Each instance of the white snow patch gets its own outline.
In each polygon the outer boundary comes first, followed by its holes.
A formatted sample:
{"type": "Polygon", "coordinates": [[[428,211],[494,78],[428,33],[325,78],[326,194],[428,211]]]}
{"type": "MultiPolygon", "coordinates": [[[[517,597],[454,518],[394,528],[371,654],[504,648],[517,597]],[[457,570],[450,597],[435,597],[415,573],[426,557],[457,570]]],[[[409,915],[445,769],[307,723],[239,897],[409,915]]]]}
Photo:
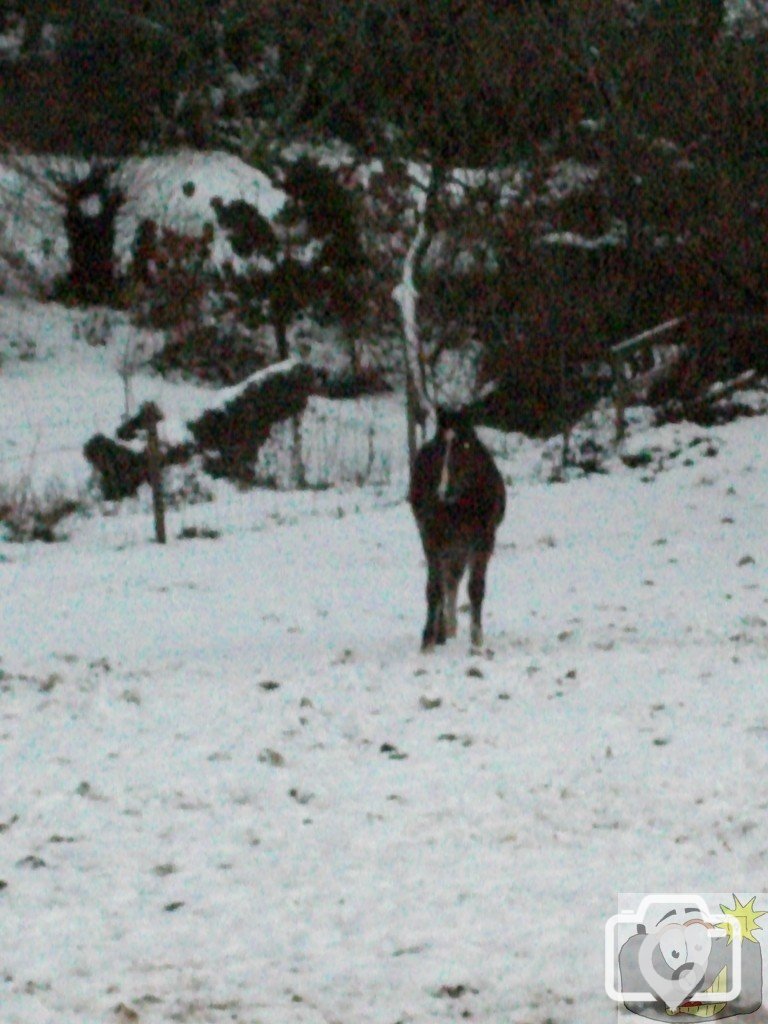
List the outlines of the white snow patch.
{"type": "MultiPolygon", "coordinates": [[[[153,545],[146,502],[73,523],[68,544],[0,545],[0,881],[3,1024],[81,1024],[138,1014],[139,1021],[387,1024],[472,1018],[496,1024],[616,1020],[602,986],[603,926],[621,891],[765,892],[766,831],[762,786],[768,767],[768,584],[768,456],[762,415],[708,431],[686,423],[655,432],[639,412],[630,425],[630,443],[683,452],[652,476],[612,461],[611,472],[552,485],[541,482],[542,444],[485,431],[512,486],[489,575],[485,617],[488,651],[472,657],[465,613],[456,640],[429,657],[418,654],[426,580],[419,541],[404,495],[404,420],[397,397],[377,403],[312,403],[305,441],[335,408],[340,438],[365,437],[366,417],[380,416],[399,462],[387,487],[238,494],[212,483],[214,500],[171,510],[168,546],[153,545]],[[217,526],[220,538],[179,541],[184,526],[217,526]]],[[[80,445],[96,428],[112,433],[123,399],[112,350],[74,340],[75,314],[49,307],[1,302],[0,471],[6,480],[18,461],[34,476],[81,473],[80,445]],[[11,339],[41,340],[49,358],[32,362],[8,355],[11,339]]],[[[136,399],[152,398],[180,420],[211,391],[137,374],[136,399]]]]}

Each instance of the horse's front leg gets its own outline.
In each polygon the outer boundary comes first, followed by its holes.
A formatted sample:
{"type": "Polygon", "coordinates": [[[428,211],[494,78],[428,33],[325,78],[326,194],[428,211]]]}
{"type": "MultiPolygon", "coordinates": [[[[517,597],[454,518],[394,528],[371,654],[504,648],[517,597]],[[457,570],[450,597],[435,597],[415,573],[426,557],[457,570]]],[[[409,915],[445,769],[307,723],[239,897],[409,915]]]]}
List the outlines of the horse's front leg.
{"type": "Polygon", "coordinates": [[[485,586],[487,566],[491,555],[491,550],[475,550],[470,557],[470,573],[468,586],[471,614],[471,630],[470,635],[471,643],[474,648],[479,648],[483,646],[482,606],[485,593],[485,586]]]}
{"type": "Polygon", "coordinates": [[[428,558],[428,576],[426,592],[427,602],[427,618],[423,633],[422,650],[426,652],[433,650],[436,644],[445,644],[445,629],[442,572],[436,558],[428,558]]]}
{"type": "Polygon", "coordinates": [[[444,612],[446,636],[451,639],[457,635],[457,597],[459,585],[466,565],[466,553],[462,552],[457,554],[453,554],[444,561],[443,568],[444,612]]]}

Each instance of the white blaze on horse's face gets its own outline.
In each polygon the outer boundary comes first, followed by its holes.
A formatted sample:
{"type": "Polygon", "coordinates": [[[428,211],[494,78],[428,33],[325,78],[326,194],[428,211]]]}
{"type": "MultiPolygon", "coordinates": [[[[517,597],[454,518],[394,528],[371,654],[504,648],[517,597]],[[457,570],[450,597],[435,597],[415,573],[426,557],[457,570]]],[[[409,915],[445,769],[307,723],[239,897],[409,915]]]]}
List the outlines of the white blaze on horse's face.
{"type": "Polygon", "coordinates": [[[442,501],[446,501],[450,480],[449,465],[452,447],[455,437],[455,431],[449,428],[445,431],[444,435],[446,442],[446,449],[442,467],[438,490],[438,498],[442,501]]]}

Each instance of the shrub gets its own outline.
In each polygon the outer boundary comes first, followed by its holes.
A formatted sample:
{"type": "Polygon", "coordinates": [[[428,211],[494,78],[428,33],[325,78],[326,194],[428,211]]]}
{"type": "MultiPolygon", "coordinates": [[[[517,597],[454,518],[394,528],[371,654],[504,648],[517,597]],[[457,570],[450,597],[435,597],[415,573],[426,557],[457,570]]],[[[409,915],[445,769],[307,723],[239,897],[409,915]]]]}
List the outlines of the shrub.
{"type": "Polygon", "coordinates": [[[129,289],[128,299],[138,324],[145,327],[175,331],[184,331],[203,322],[210,285],[208,266],[213,238],[212,231],[206,231],[200,236],[183,235],[167,227],[160,230],[153,220],[145,219],[140,224],[135,237],[131,263],[128,269],[129,289]]]}
{"type": "Polygon", "coordinates": [[[266,365],[265,355],[256,343],[254,330],[227,306],[225,281],[211,266],[212,228],[207,227],[201,236],[184,235],[167,228],[159,229],[153,220],[144,220],[137,231],[129,273],[129,301],[138,325],[165,330],[167,337],[164,347],[152,360],[152,366],[161,372],[176,370],[216,383],[234,383],[266,365]]]}
{"type": "Polygon", "coordinates": [[[0,521],[6,540],[16,543],[33,541],[54,542],[66,539],[66,535],[58,533],[57,529],[63,520],[83,508],[82,500],[66,495],[59,484],[51,484],[40,494],[33,490],[27,479],[14,485],[0,485],[0,521]]]}

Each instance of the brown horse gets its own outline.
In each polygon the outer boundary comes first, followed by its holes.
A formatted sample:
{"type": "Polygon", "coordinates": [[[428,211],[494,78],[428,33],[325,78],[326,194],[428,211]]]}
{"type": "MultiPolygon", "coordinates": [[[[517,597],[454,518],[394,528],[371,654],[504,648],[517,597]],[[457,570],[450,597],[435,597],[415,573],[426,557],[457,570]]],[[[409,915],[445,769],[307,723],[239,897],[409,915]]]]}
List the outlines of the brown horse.
{"type": "Polygon", "coordinates": [[[427,618],[423,633],[422,650],[429,651],[457,633],[456,604],[458,586],[468,564],[470,569],[468,589],[471,608],[471,644],[478,649],[483,643],[481,616],[487,566],[493,550],[496,530],[504,516],[506,499],[504,482],[491,454],[478,437],[466,412],[439,408],[436,434],[418,453],[411,475],[409,499],[420,533],[428,567],[427,595],[427,618]]]}

